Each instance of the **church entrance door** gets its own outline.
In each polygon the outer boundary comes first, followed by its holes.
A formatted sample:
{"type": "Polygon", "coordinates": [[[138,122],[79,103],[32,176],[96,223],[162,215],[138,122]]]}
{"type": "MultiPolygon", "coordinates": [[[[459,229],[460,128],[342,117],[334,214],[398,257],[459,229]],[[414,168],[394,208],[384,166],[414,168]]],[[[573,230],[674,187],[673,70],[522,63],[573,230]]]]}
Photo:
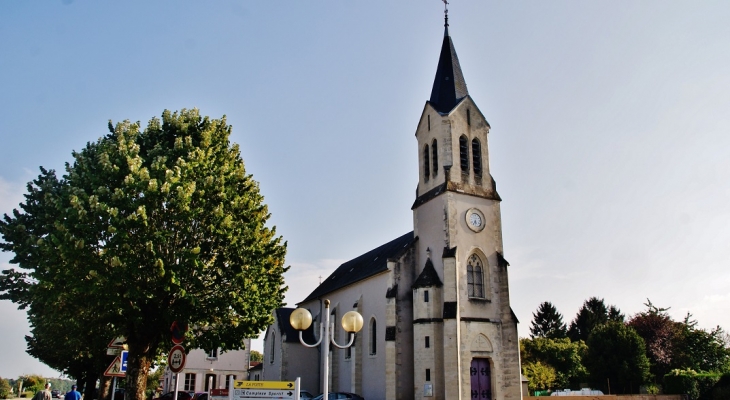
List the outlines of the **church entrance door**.
{"type": "Polygon", "coordinates": [[[474,358],[471,362],[470,372],[471,378],[471,399],[484,400],[492,400],[491,385],[491,369],[488,359],[474,358]]]}

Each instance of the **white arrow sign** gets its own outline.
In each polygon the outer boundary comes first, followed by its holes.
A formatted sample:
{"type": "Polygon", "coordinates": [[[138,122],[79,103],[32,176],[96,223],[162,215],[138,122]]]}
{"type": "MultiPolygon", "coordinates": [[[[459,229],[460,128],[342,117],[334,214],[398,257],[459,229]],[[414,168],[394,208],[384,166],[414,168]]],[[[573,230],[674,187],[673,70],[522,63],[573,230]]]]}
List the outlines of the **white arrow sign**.
{"type": "Polygon", "coordinates": [[[286,390],[264,389],[235,389],[233,395],[234,399],[248,400],[259,399],[294,399],[295,394],[295,390],[286,390]]]}

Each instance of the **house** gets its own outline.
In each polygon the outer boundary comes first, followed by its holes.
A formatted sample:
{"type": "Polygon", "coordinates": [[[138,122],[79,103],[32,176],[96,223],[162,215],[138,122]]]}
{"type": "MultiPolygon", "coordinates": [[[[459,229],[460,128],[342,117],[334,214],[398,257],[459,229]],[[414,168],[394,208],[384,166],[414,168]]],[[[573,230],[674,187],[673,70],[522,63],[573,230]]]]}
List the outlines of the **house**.
{"type": "MultiPolygon", "coordinates": [[[[344,350],[332,349],[329,359],[329,391],[355,392],[369,400],[432,399],[445,400],[464,399],[522,399],[522,387],[516,317],[510,308],[508,273],[509,264],[504,257],[499,196],[489,168],[488,136],[491,126],[468,92],[446,18],[445,31],[430,98],[424,106],[415,131],[419,164],[419,180],[413,205],[413,230],[342,264],[298,305],[309,310],[316,325],[304,334],[306,342],[314,343],[326,299],[330,301],[329,311],[336,326],[344,313],[355,310],[364,317],[364,327],[357,335],[353,346],[344,350]]],[[[265,333],[263,380],[302,380],[302,386],[311,392],[321,392],[322,359],[319,348],[308,348],[299,344],[299,334],[290,327],[288,318],[293,309],[275,310],[274,322],[265,333]]],[[[337,343],[347,343],[346,333],[336,327],[334,336],[337,343]]]]}
{"type": "MultiPolygon", "coordinates": [[[[201,349],[192,349],[186,357],[185,367],[179,374],[180,383],[178,387],[179,391],[200,392],[206,392],[210,389],[228,389],[230,379],[239,380],[248,380],[248,375],[250,356],[250,339],[245,339],[245,350],[238,350],[223,352],[218,349],[207,352],[201,349]]],[[[167,367],[162,379],[164,392],[174,391],[175,387],[175,375],[167,367]]]]}

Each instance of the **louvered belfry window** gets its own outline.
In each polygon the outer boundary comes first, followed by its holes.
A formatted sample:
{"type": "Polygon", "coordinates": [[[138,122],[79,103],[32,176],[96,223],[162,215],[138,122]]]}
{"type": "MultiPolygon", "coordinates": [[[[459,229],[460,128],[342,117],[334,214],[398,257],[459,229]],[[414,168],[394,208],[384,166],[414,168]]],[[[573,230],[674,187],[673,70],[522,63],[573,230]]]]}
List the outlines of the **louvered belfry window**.
{"type": "Polygon", "coordinates": [[[476,138],[472,140],[472,149],[473,167],[475,176],[480,177],[482,176],[482,171],[481,148],[480,141],[476,138]]]}
{"type": "Polygon", "coordinates": [[[438,170],[438,150],[437,141],[435,138],[432,143],[431,149],[432,153],[432,168],[433,174],[434,178],[437,174],[438,170]]]}
{"type": "Polygon", "coordinates": [[[460,153],[460,165],[462,174],[468,174],[469,170],[468,144],[468,139],[464,136],[459,137],[460,153]]]}
{"type": "Polygon", "coordinates": [[[475,298],[484,298],[483,269],[481,260],[476,254],[472,254],[468,260],[467,265],[467,278],[468,296],[475,298]]]}
{"type": "Polygon", "coordinates": [[[424,175],[425,181],[429,181],[428,180],[430,176],[430,160],[429,147],[430,146],[426,145],[424,151],[423,157],[424,161],[424,175]]]}

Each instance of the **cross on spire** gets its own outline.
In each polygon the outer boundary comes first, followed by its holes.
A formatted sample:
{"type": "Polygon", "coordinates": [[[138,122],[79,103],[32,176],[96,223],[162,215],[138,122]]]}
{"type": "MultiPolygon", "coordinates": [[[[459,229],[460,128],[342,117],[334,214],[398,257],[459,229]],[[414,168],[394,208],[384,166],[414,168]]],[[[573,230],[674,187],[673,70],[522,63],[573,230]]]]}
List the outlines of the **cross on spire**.
{"type": "Polygon", "coordinates": [[[448,28],[448,7],[447,9],[448,4],[449,4],[447,0],[442,0],[444,4],[445,23],[445,27],[448,28]]]}

